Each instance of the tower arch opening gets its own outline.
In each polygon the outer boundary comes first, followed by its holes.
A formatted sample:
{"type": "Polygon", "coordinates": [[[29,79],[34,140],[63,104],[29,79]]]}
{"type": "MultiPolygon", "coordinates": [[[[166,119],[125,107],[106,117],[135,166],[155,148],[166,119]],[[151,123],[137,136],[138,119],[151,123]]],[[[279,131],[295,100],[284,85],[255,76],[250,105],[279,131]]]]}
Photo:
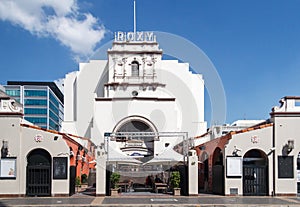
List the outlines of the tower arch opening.
{"type": "Polygon", "coordinates": [[[140,76],[139,75],[139,62],[135,60],[134,59],[131,63],[131,76],[136,77],[140,76]]]}
{"type": "Polygon", "coordinates": [[[115,140],[121,151],[127,155],[136,158],[141,161],[145,162],[153,158],[154,154],[154,141],[155,137],[153,134],[157,133],[157,129],[151,121],[143,117],[139,116],[131,116],[125,118],[118,123],[117,124],[112,133],[117,135],[115,140]],[[131,137],[130,134],[134,134],[137,133],[141,134],[138,136],[131,137]]]}

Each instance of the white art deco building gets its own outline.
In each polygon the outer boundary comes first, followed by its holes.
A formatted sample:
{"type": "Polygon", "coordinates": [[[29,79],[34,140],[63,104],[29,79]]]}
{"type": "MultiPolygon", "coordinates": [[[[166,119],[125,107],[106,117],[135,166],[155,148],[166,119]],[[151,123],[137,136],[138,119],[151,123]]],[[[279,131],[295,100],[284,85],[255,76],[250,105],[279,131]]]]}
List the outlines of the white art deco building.
{"type": "Polygon", "coordinates": [[[137,32],[136,36],[131,32],[117,32],[111,48],[107,52],[107,60],[94,59],[88,62],[79,64],[79,71],[73,72],[66,75],[64,85],[65,95],[64,99],[65,107],[65,119],[62,125],[64,131],[91,138],[93,142],[100,146],[107,146],[104,134],[110,135],[110,147],[122,155],[138,158],[143,161],[148,161],[147,157],[152,158],[159,155],[179,143],[178,137],[166,136],[159,136],[159,133],[187,132],[185,138],[203,134],[206,130],[206,123],[204,119],[204,81],[201,74],[195,74],[191,72],[188,63],[182,63],[177,60],[163,60],[163,50],[160,49],[153,32],[137,32]],[[130,141],[125,134],[129,132],[140,132],[145,135],[130,141]],[[158,136],[145,136],[148,132],[158,136]],[[123,135],[114,137],[118,133],[123,135]]]}

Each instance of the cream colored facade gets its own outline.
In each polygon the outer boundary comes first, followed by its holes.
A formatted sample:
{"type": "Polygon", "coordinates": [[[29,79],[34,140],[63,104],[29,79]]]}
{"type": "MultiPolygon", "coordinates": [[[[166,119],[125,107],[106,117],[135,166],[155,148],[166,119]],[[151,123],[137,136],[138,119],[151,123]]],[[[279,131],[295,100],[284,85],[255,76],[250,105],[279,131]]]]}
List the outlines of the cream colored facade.
{"type": "MultiPolygon", "coordinates": [[[[67,144],[58,133],[53,133],[40,129],[37,127],[32,127],[31,124],[22,119],[23,114],[22,107],[13,100],[6,96],[0,91],[0,143],[2,154],[1,152],[0,167],[1,170],[0,175],[0,196],[24,196],[28,193],[26,192],[27,184],[27,176],[29,176],[27,169],[28,163],[28,157],[30,153],[37,149],[45,150],[51,157],[51,161],[53,157],[66,157],[69,161],[69,148],[67,144]],[[7,174],[6,170],[7,166],[11,167],[12,172],[7,174]],[[13,160],[15,160],[15,165],[11,165],[13,160]],[[11,164],[7,165],[6,161],[11,164]],[[5,155],[3,154],[6,149],[5,155]]],[[[53,166],[50,166],[50,195],[69,195],[69,174],[67,173],[67,179],[52,179],[53,175],[53,166]]],[[[67,163],[67,169],[69,169],[69,163],[67,163]]]]}
{"type": "Polygon", "coordinates": [[[300,109],[299,105],[300,101],[300,97],[291,97],[287,96],[280,100],[281,106],[273,108],[271,113],[270,124],[261,125],[236,133],[232,133],[231,138],[225,146],[224,151],[225,185],[225,195],[231,195],[233,191],[239,195],[263,195],[263,191],[258,188],[265,188],[265,195],[297,195],[300,189],[297,188],[297,182],[300,182],[298,174],[300,166],[297,166],[297,160],[299,163],[300,144],[300,109]],[[228,176],[228,170],[232,167],[226,159],[233,155],[242,157],[241,170],[241,176],[228,176]],[[263,168],[266,169],[264,176],[257,171],[263,168]],[[248,187],[253,184],[253,188],[248,187]]]}

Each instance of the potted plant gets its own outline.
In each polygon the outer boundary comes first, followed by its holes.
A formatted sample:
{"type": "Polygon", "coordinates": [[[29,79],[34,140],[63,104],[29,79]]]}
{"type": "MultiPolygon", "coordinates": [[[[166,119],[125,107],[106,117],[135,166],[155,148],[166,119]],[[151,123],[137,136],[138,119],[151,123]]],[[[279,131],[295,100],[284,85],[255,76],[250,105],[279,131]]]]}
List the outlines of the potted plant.
{"type": "Polygon", "coordinates": [[[77,191],[78,193],[81,187],[81,181],[79,176],[75,178],[75,184],[77,191]]]}
{"type": "Polygon", "coordinates": [[[120,174],[116,172],[113,172],[110,177],[111,187],[111,194],[112,196],[117,195],[118,195],[118,193],[119,187],[118,189],[118,184],[120,180],[120,174]]]}
{"type": "Polygon", "coordinates": [[[180,194],[180,187],[179,189],[180,183],[180,175],[179,171],[174,171],[173,173],[172,171],[171,180],[171,185],[173,189],[173,191],[175,196],[179,196],[180,194]]]}

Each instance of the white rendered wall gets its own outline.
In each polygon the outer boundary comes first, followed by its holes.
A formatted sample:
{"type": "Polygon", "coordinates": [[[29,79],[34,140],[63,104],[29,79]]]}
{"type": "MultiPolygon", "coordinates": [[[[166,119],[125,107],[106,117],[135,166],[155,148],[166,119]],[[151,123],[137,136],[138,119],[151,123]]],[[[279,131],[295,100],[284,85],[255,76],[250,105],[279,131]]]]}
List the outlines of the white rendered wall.
{"type": "Polygon", "coordinates": [[[20,149],[21,144],[20,143],[20,118],[10,118],[0,117],[0,130],[1,138],[0,143],[2,147],[2,140],[4,140],[8,141],[8,147],[9,151],[8,156],[13,157],[17,157],[16,164],[16,178],[15,180],[7,179],[1,179],[0,182],[0,186],[2,186],[0,189],[0,194],[4,195],[7,194],[17,194],[15,195],[24,194],[25,190],[21,184],[24,180],[25,176],[23,167],[24,163],[22,159],[24,156],[21,154],[20,149]]]}
{"type": "MultiPolygon", "coordinates": [[[[224,165],[225,179],[225,195],[230,195],[230,188],[238,188],[238,195],[243,195],[243,177],[238,178],[234,178],[226,177],[226,156],[232,156],[232,153],[236,148],[242,150],[237,154],[242,157],[250,150],[255,149],[261,150],[267,155],[272,147],[272,142],[273,126],[264,128],[237,134],[232,135],[232,139],[230,139],[225,149],[224,165]],[[251,137],[256,136],[260,140],[256,143],[251,142],[251,137]]],[[[272,192],[273,172],[273,168],[272,166],[273,160],[272,156],[268,156],[268,172],[269,194],[270,196],[272,192]]]]}
{"type": "Polygon", "coordinates": [[[276,158],[275,163],[275,174],[276,180],[275,189],[276,187],[275,194],[292,194],[297,195],[297,158],[300,151],[300,147],[299,143],[300,137],[300,117],[274,117],[275,129],[275,140],[276,144],[275,155],[276,158]],[[284,145],[288,143],[288,140],[294,140],[294,149],[287,156],[293,156],[294,166],[294,178],[278,178],[278,160],[277,156],[282,156],[282,149],[284,145]]]}
{"type": "MultiPolygon", "coordinates": [[[[22,158],[21,156],[22,161],[21,165],[24,170],[24,175],[26,175],[27,156],[32,150],[40,148],[46,150],[51,156],[51,158],[56,157],[63,157],[68,156],[69,151],[69,147],[65,141],[63,140],[61,135],[54,134],[49,132],[38,130],[30,128],[22,127],[21,130],[22,137],[21,138],[21,146],[22,146],[21,150],[22,158]],[[34,137],[38,134],[42,135],[43,139],[41,142],[35,142],[34,137]],[[53,136],[58,136],[58,139],[55,141],[53,136]]],[[[69,194],[69,172],[66,179],[62,180],[58,180],[52,179],[51,190],[52,188],[52,194],[69,194]]],[[[23,183],[21,180],[21,189],[26,189],[26,176],[24,176],[23,183]]],[[[53,160],[51,161],[52,165],[51,170],[53,170],[53,160]]],[[[68,164],[68,172],[69,170],[69,162],[68,164]]]]}
{"type": "MultiPolygon", "coordinates": [[[[2,138],[8,141],[9,157],[17,157],[16,170],[16,179],[14,180],[0,179],[0,185],[5,187],[0,188],[0,194],[21,195],[25,195],[26,191],[26,176],[27,156],[32,150],[40,148],[48,151],[52,158],[55,156],[66,156],[69,152],[69,148],[65,141],[63,140],[61,135],[59,135],[44,131],[20,126],[21,118],[8,118],[0,117],[0,133],[2,138]],[[41,142],[36,142],[34,138],[37,134],[42,135],[43,138],[41,142]],[[57,141],[54,141],[54,135],[59,137],[57,141]]],[[[51,189],[52,194],[69,194],[69,173],[68,178],[64,180],[52,180],[51,189]]],[[[69,163],[68,168],[69,170],[69,163]]]]}
{"type": "MultiPolygon", "coordinates": [[[[117,123],[119,119],[115,118],[116,114],[123,118],[130,115],[137,115],[144,116],[157,124],[157,128],[162,131],[180,132],[188,132],[190,137],[202,134],[206,131],[206,123],[204,120],[204,82],[202,76],[198,74],[191,74],[188,63],[180,63],[176,60],[161,60],[161,51],[158,47],[158,44],[129,44],[125,45],[118,44],[114,44],[108,55],[108,62],[105,60],[93,60],[87,63],[81,63],[79,71],[76,76],[77,93],[76,98],[76,106],[73,102],[73,107],[76,107],[77,114],[77,121],[73,119],[74,123],[70,120],[66,120],[63,125],[65,129],[71,130],[80,136],[91,137],[95,143],[102,142],[104,132],[110,132],[117,123]],[[110,104],[104,103],[99,105],[95,100],[96,97],[102,98],[106,97],[113,98],[120,97],[131,98],[133,89],[138,92],[138,97],[175,98],[175,103],[166,108],[162,102],[150,104],[134,100],[132,103],[118,103],[114,102],[110,104]],[[144,90],[139,86],[129,86],[125,88],[120,87],[114,88],[110,86],[103,87],[104,82],[109,84],[117,82],[122,83],[126,82],[138,84],[144,81],[148,83],[154,82],[161,84],[155,91],[148,89],[144,90]],[[135,60],[139,61],[140,65],[140,77],[125,79],[114,79],[114,75],[116,71],[127,75],[131,75],[131,62],[135,60]],[[156,76],[152,79],[147,79],[143,80],[143,70],[146,69],[150,74],[154,67],[156,76]],[[165,120],[155,117],[150,117],[150,112],[164,115],[165,120]],[[116,110],[115,104],[121,104],[122,110],[116,110]],[[132,53],[132,51],[138,51],[143,52],[140,54],[132,53]],[[167,127],[162,126],[160,122],[167,123],[167,127]],[[154,54],[146,54],[151,50],[154,54]],[[171,109],[173,114],[167,114],[171,109]],[[126,110],[129,107],[131,111],[126,110]],[[126,61],[122,62],[125,57],[126,61]]],[[[66,94],[71,93],[75,90],[70,87],[75,78],[66,76],[68,80],[64,83],[68,85],[65,91],[66,94]]],[[[72,111],[71,109],[65,109],[65,116],[69,118],[72,111]]],[[[72,99],[72,95],[67,95],[64,99],[72,99]]],[[[64,108],[68,108],[67,103],[64,108]]]]}

